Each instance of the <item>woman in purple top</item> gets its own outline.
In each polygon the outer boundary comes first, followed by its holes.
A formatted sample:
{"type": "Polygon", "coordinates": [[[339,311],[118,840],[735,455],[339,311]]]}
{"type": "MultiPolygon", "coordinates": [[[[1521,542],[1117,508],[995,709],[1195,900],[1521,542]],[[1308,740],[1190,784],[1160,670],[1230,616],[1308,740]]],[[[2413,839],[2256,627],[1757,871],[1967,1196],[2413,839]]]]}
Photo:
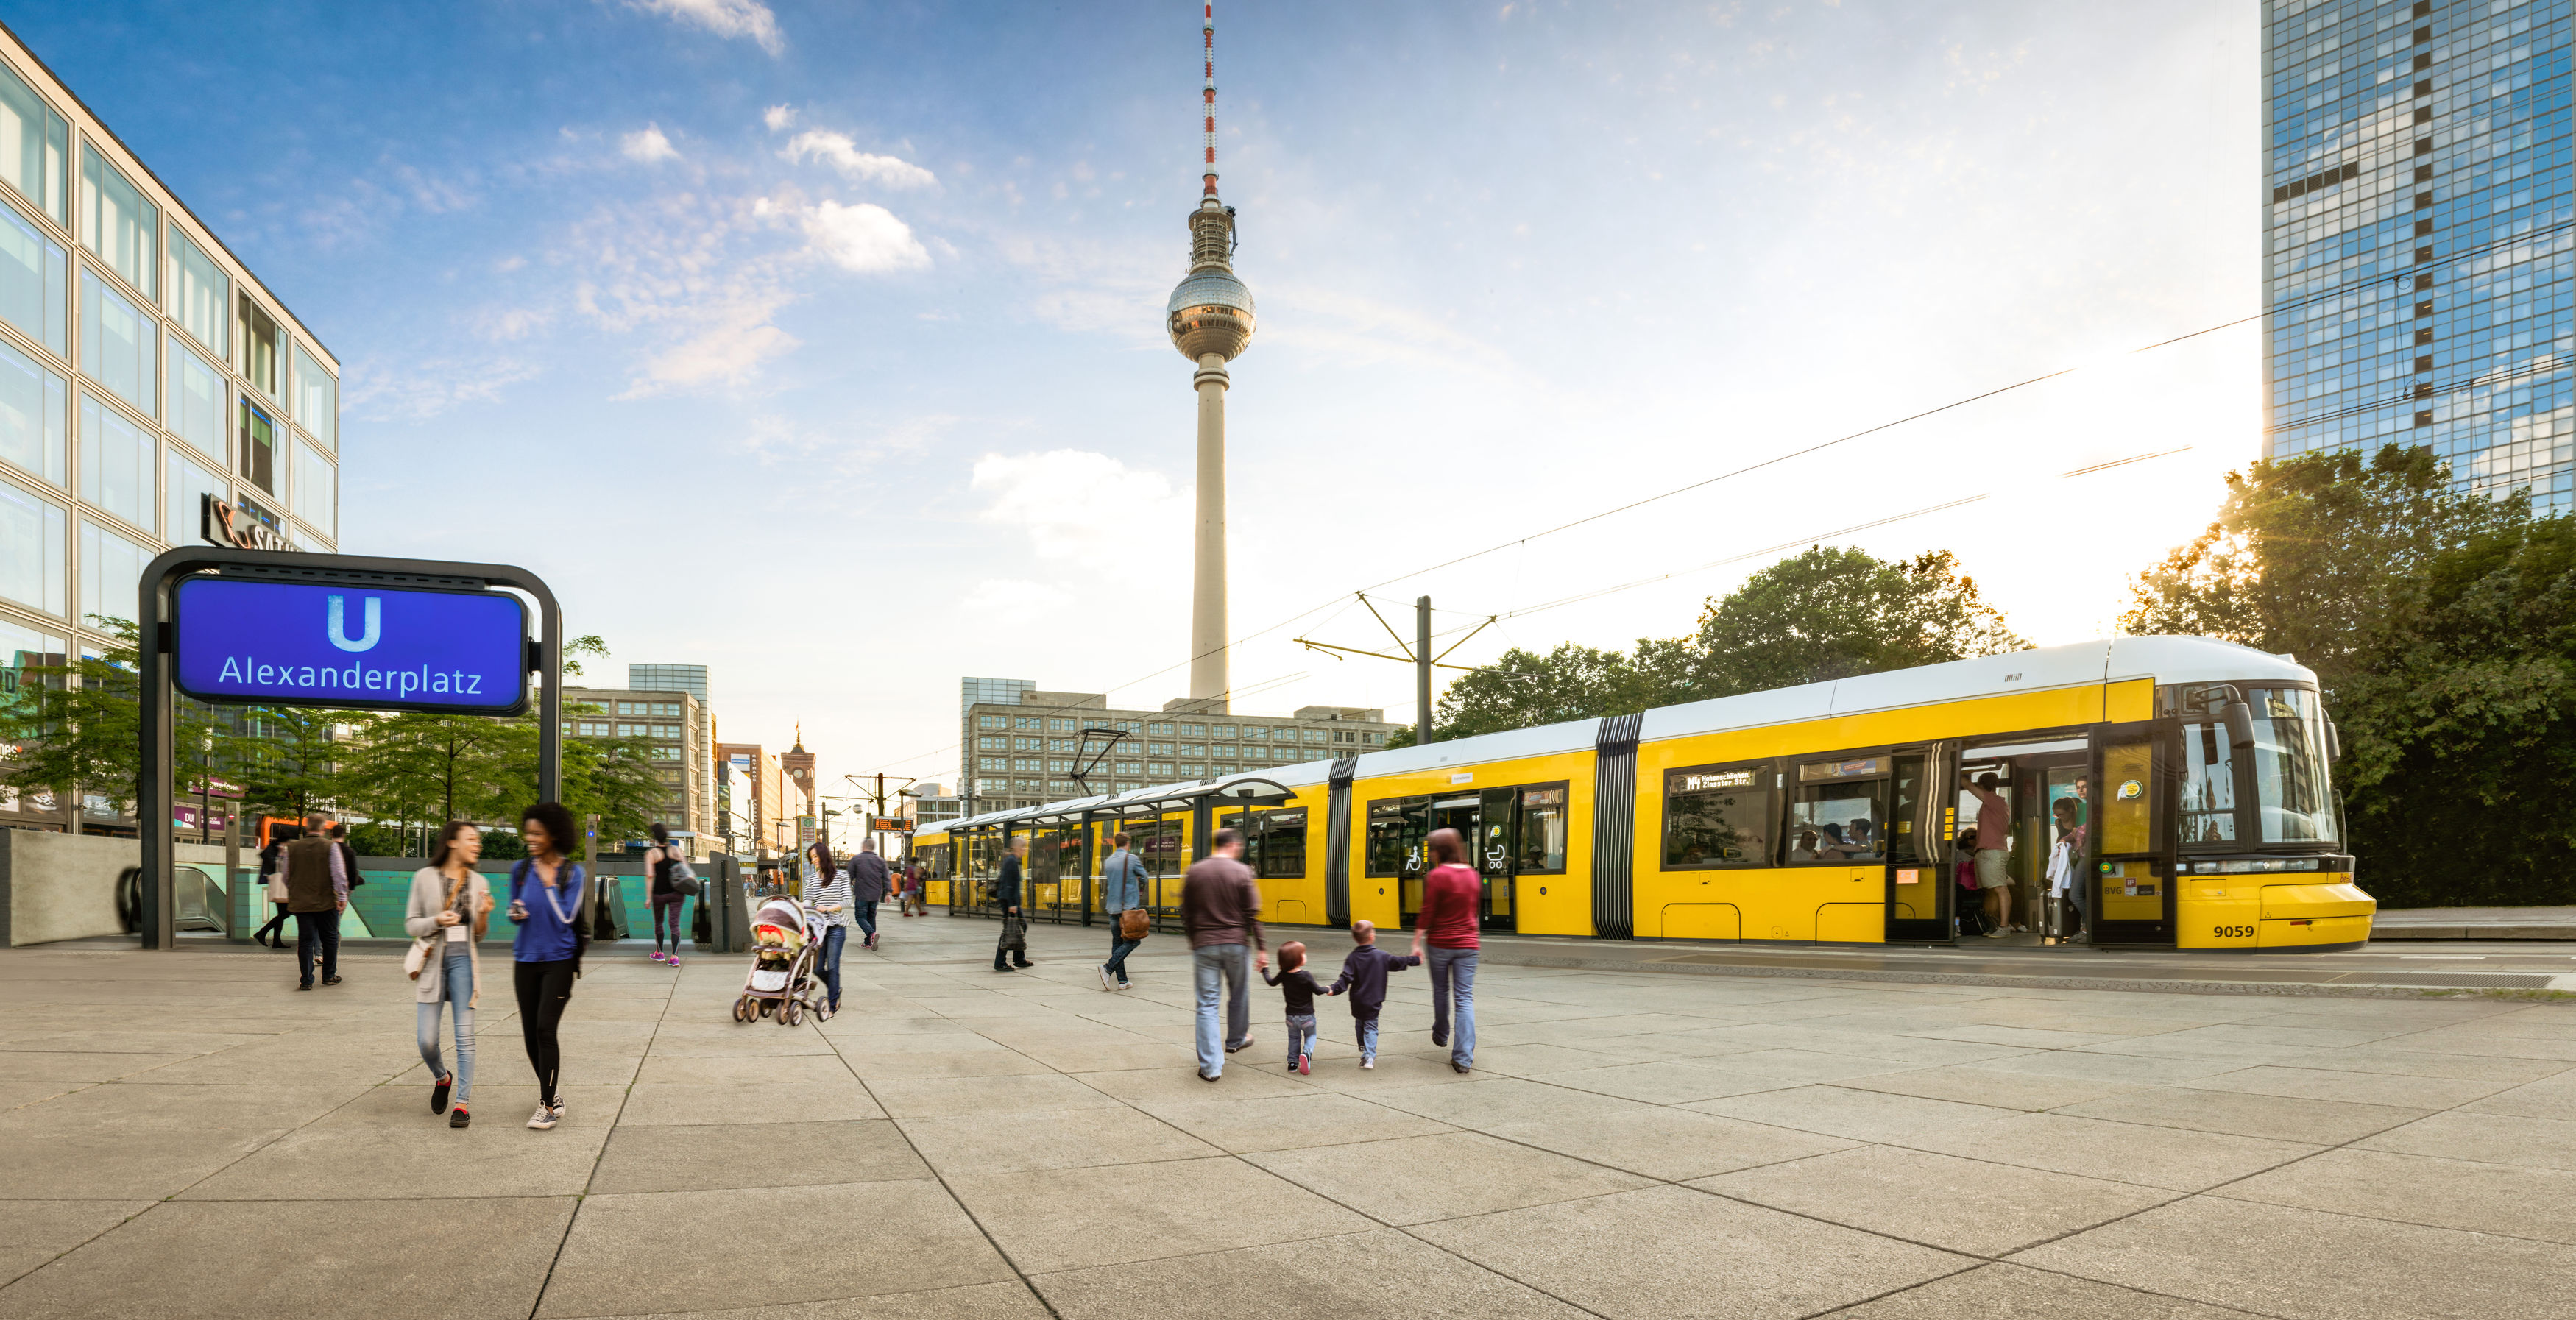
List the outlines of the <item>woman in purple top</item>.
{"type": "Polygon", "coordinates": [[[558,803],[541,802],[524,811],[521,832],[529,855],[512,868],[510,917],[519,925],[514,940],[514,985],[525,1045],[540,1088],[540,1101],[528,1127],[548,1131],[564,1117],[564,1102],[559,1085],[561,1063],[558,1030],[589,934],[583,869],[566,858],[562,849],[576,836],[570,813],[558,803]]]}

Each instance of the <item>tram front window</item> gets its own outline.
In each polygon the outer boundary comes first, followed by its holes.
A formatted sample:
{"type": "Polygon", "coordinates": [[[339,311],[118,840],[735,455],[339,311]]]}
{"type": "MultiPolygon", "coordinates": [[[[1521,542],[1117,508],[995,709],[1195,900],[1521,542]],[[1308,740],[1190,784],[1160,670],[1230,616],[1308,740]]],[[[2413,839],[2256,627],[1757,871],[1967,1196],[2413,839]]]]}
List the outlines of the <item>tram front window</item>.
{"type": "Polygon", "coordinates": [[[2337,834],[2320,704],[2316,692],[2295,688],[2256,688],[2247,693],[2254,715],[2253,780],[2262,843],[2332,843],[2337,834]]]}
{"type": "Polygon", "coordinates": [[[2232,751],[2227,730],[2221,722],[2186,724],[2183,729],[2184,774],[2177,814],[2180,842],[2188,844],[2233,842],[2236,838],[2236,798],[2232,751]]]}

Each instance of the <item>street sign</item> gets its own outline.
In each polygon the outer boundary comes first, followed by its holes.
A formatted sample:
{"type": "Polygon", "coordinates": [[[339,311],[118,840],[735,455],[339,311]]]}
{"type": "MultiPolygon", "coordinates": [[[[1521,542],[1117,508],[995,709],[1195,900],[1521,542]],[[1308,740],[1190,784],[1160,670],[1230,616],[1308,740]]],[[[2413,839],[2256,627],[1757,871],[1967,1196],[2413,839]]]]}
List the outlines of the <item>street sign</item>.
{"type": "Polygon", "coordinates": [[[879,816],[871,818],[870,831],[875,832],[900,832],[910,828],[910,822],[900,817],[890,817],[879,816]]]}
{"type": "Polygon", "coordinates": [[[507,593],[391,588],[353,582],[284,582],[243,577],[196,576],[177,584],[170,627],[176,688],[191,697],[217,704],[277,703],[304,706],[495,715],[517,714],[526,707],[530,669],[525,605],[507,593]]]}

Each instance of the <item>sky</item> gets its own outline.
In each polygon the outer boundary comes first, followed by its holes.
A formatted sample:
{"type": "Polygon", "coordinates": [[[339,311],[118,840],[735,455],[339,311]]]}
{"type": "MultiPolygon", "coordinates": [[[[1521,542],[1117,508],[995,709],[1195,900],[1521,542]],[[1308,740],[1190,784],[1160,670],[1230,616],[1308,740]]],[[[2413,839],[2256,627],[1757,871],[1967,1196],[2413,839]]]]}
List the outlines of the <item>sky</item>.
{"type": "MultiPolygon", "coordinates": [[[[610,662],[707,663],[721,738],[817,750],[826,781],[882,771],[954,784],[960,676],[1012,677],[1151,709],[1184,694],[1195,397],[1161,323],[1200,186],[1196,3],[1041,6],[715,0],[200,4],[11,3],[5,20],[261,278],[343,363],[343,552],[513,562],[540,573],[610,662]]],[[[1898,0],[1672,4],[1302,2],[1218,4],[1219,168],[1261,322],[1227,398],[1236,710],[1355,704],[1414,718],[1410,667],[1297,646],[1386,640],[1353,593],[1405,607],[1427,593],[1446,636],[1503,615],[1450,659],[1687,633],[1706,600],[1810,543],[1854,544],[1886,558],[1950,549],[2019,634],[2046,645],[2110,633],[2132,576],[2210,521],[2227,472],[2260,456],[2259,322],[2135,352],[2260,310],[2258,8],[2233,0],[2134,5],[1898,0]],[[1799,455],[1801,450],[2071,367],[2068,374],[1799,455]],[[1674,497],[1542,537],[1565,523],[1732,472],[1674,497]]]]}

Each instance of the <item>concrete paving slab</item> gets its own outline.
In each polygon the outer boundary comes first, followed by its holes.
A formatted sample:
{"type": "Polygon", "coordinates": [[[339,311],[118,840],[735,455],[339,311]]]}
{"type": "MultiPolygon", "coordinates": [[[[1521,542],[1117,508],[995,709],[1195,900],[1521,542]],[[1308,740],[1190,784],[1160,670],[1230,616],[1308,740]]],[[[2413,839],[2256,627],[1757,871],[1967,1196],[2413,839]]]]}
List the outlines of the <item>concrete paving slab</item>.
{"type": "Polygon", "coordinates": [[[1614,1320],[1677,1320],[1688,1316],[1742,1320],[1809,1315],[1953,1272],[1971,1263],[1965,1258],[1679,1187],[1659,1187],[1424,1225],[1410,1231],[1485,1267],[1614,1320]]]}
{"type": "Polygon", "coordinates": [[[743,1122],[745,1115],[806,1121],[833,1121],[884,1118],[885,1114],[857,1079],[845,1077],[836,1082],[638,1083],[628,1090],[620,1126],[721,1125],[743,1122]]]}
{"type": "MultiPolygon", "coordinates": [[[[778,1083],[846,1083],[852,1080],[850,1068],[840,1056],[829,1052],[817,1055],[791,1055],[765,1058],[721,1057],[667,1057],[657,1054],[647,1057],[632,1072],[631,1080],[639,1084],[778,1083]]],[[[565,1068],[569,1080],[579,1061],[568,1055],[565,1068]]]]}
{"type": "Polygon", "coordinates": [[[191,1054],[157,1054],[34,1051],[0,1051],[0,1083],[45,1081],[87,1083],[114,1080],[198,1056],[191,1054]]]}
{"type": "Polygon", "coordinates": [[[1233,1099],[1149,1100],[1135,1102],[1146,1112],[1217,1147],[1235,1153],[1344,1145],[1434,1134],[1456,1130],[1448,1125],[1368,1100],[1339,1093],[1314,1093],[1233,1099]]]}
{"type": "Polygon", "coordinates": [[[1901,1239],[1980,1256],[1997,1256],[2172,1200],[2176,1192],[1886,1146],[1871,1146],[1696,1180],[1691,1186],[1901,1239]]]}
{"type": "Polygon", "coordinates": [[[2326,1152],[2214,1190],[2212,1195],[2432,1226],[2576,1244],[2576,1170],[2474,1162],[2347,1148],[2326,1152]]]}
{"type": "Polygon", "coordinates": [[[2479,1112],[2456,1111],[2433,1115],[2369,1137],[2356,1144],[2368,1149],[2543,1168],[2576,1169],[2576,1121],[2479,1112]]]}
{"type": "Polygon", "coordinates": [[[2019,1254],[2014,1262],[2295,1320],[2344,1320],[2348,1317],[2460,1320],[2540,1320],[2576,1314],[2576,1247],[2211,1197],[2195,1197],[2019,1254]],[[2333,1268],[2283,1269],[2290,1261],[2332,1261],[2333,1268]]]}
{"type": "Polygon", "coordinates": [[[1072,1077],[1054,1074],[959,1078],[953,1077],[877,1080],[869,1082],[873,1095],[892,1117],[900,1119],[1113,1107],[1120,1102],[1072,1077]]]}
{"type": "Polygon", "coordinates": [[[399,1125],[309,1125],[285,1134],[178,1194],[185,1200],[272,1201],[422,1200],[581,1195],[610,1129],[613,1111],[579,1124],[569,1119],[551,1132],[533,1133],[523,1126],[535,1103],[532,1086],[521,1104],[503,1106],[496,1097],[475,1101],[475,1125],[459,1132],[422,1107],[399,1125]]]}
{"type": "Polygon", "coordinates": [[[2310,1054],[2298,1060],[2297,1067],[2321,1070],[2381,1073],[2396,1075],[2470,1079],[2501,1079],[2519,1083],[2544,1079],[2576,1069],[2576,1062],[2467,1055],[2394,1048],[2383,1044],[2310,1054]]]}
{"type": "Polygon", "coordinates": [[[655,1313],[649,1316],[620,1317],[624,1320],[749,1320],[1045,1320],[1050,1314],[1046,1305],[1024,1284],[1015,1280],[930,1290],[740,1308],[655,1313]]]}
{"type": "Polygon", "coordinates": [[[2310,1067],[2304,1062],[2294,1066],[2262,1065],[2184,1082],[2177,1089],[2233,1091],[2281,1097],[2394,1106],[2430,1111],[2463,1105],[2511,1088],[2510,1081],[2410,1076],[2384,1073],[2354,1072],[2310,1067]]]}
{"type": "Polygon", "coordinates": [[[930,1171],[887,1120],[759,1121],[764,1116],[745,1114],[730,1124],[620,1126],[600,1155],[595,1171],[588,1171],[587,1190],[596,1194],[687,1191],[853,1184],[930,1177],[930,1171]]]}
{"type": "Polygon", "coordinates": [[[148,1200],[0,1200],[0,1285],[5,1285],[150,1208],[155,1203],[148,1200]]]}
{"type": "MultiPolygon", "coordinates": [[[[2534,1118],[2561,1118],[2576,1114],[2576,1070],[2549,1078],[2496,1091],[2463,1106],[2471,1112],[2503,1114],[2534,1118]]],[[[2477,1086],[2477,1082],[2463,1082],[2462,1086],[2477,1086]]]]}
{"type": "Polygon", "coordinates": [[[1001,1179],[981,1179],[954,1184],[957,1195],[1013,1261],[1030,1274],[1218,1251],[1355,1232],[1377,1227],[1372,1221],[1236,1158],[1218,1158],[1099,1168],[1040,1170],[1001,1179]]]}
{"type": "Polygon", "coordinates": [[[1841,1079],[1832,1084],[1846,1089],[1878,1091],[1999,1108],[2034,1112],[2140,1089],[2145,1084],[2112,1082],[2006,1071],[1982,1066],[1956,1066],[1895,1072],[1841,1079]]]}
{"type": "Polygon", "coordinates": [[[15,1320],[184,1314],[206,1320],[271,1320],[278,1316],[363,1318],[367,1320],[523,1320],[535,1303],[575,1203],[569,1198],[448,1201],[425,1225],[422,1207],[397,1200],[277,1202],[174,1202],[157,1205],[0,1290],[0,1311],[15,1320]]]}
{"type": "Polygon", "coordinates": [[[1200,1159],[1222,1153],[1219,1149],[1146,1112],[1121,1106],[1064,1110],[1052,1109],[991,1113],[967,1111],[901,1119],[902,1131],[929,1162],[950,1178],[977,1178],[1045,1169],[1124,1165],[1182,1159],[1200,1159]]]}
{"type": "Polygon", "coordinates": [[[1879,1091],[1858,1090],[1834,1086],[1813,1086],[1728,1097],[1682,1106],[1699,1112],[1860,1141],[1901,1142],[1930,1131],[1963,1128],[2018,1115],[2016,1110],[1879,1091]]]}
{"type": "Polygon", "coordinates": [[[1264,1152],[1244,1156],[1247,1161],[1382,1222],[1402,1226],[1647,1187],[1651,1180],[1478,1133],[1453,1132],[1375,1142],[1361,1152],[1329,1147],[1264,1152]]]}
{"type": "Polygon", "coordinates": [[[1585,1313],[1403,1233],[1380,1230],[1207,1254],[1038,1275],[1036,1285],[1065,1320],[1131,1320],[1138,1316],[1254,1315],[1292,1320],[1336,1320],[1399,1315],[1417,1320],[1574,1320],[1585,1313]]]}
{"type": "Polygon", "coordinates": [[[1134,1103],[1316,1094],[1318,1089],[1303,1079],[1283,1073],[1264,1073],[1249,1069],[1230,1069],[1215,1083],[1202,1082],[1196,1075],[1195,1064],[1179,1070],[1160,1068],[1082,1074],[1081,1083],[1117,1100],[1134,1103]]]}
{"type": "Polygon", "coordinates": [[[1836,1320],[2093,1320],[2239,1320],[2245,1312],[2007,1264],[1991,1264],[1951,1275],[1835,1313],[1836,1320]]]}
{"type": "Polygon", "coordinates": [[[2208,1088],[2171,1087],[2134,1091],[2063,1107],[2054,1112],[2071,1116],[2237,1135],[2338,1145],[2425,1117],[2424,1109],[2208,1088]]]}
{"type": "Polygon", "coordinates": [[[1903,1141],[1909,1147],[1989,1161],[2183,1191],[2197,1191],[2268,1169],[2323,1149],[2320,1144],[2277,1141],[2206,1132],[2178,1137],[2174,1129],[2082,1118],[2059,1113],[2035,1113],[1952,1129],[1935,1130],[1903,1141]]]}
{"type": "Polygon", "coordinates": [[[881,1235],[867,1232],[789,1231],[779,1195],[756,1189],[593,1195],[582,1202],[535,1316],[568,1317],[713,1311],[933,1290],[1015,1280],[1012,1271],[937,1182],[919,1180],[798,1188],[792,1217],[811,1225],[902,1225],[903,1250],[889,1250],[881,1235]],[[772,1237],[786,1254],[773,1268],[747,1268],[735,1257],[709,1258],[710,1225],[777,1224],[772,1237]]]}

